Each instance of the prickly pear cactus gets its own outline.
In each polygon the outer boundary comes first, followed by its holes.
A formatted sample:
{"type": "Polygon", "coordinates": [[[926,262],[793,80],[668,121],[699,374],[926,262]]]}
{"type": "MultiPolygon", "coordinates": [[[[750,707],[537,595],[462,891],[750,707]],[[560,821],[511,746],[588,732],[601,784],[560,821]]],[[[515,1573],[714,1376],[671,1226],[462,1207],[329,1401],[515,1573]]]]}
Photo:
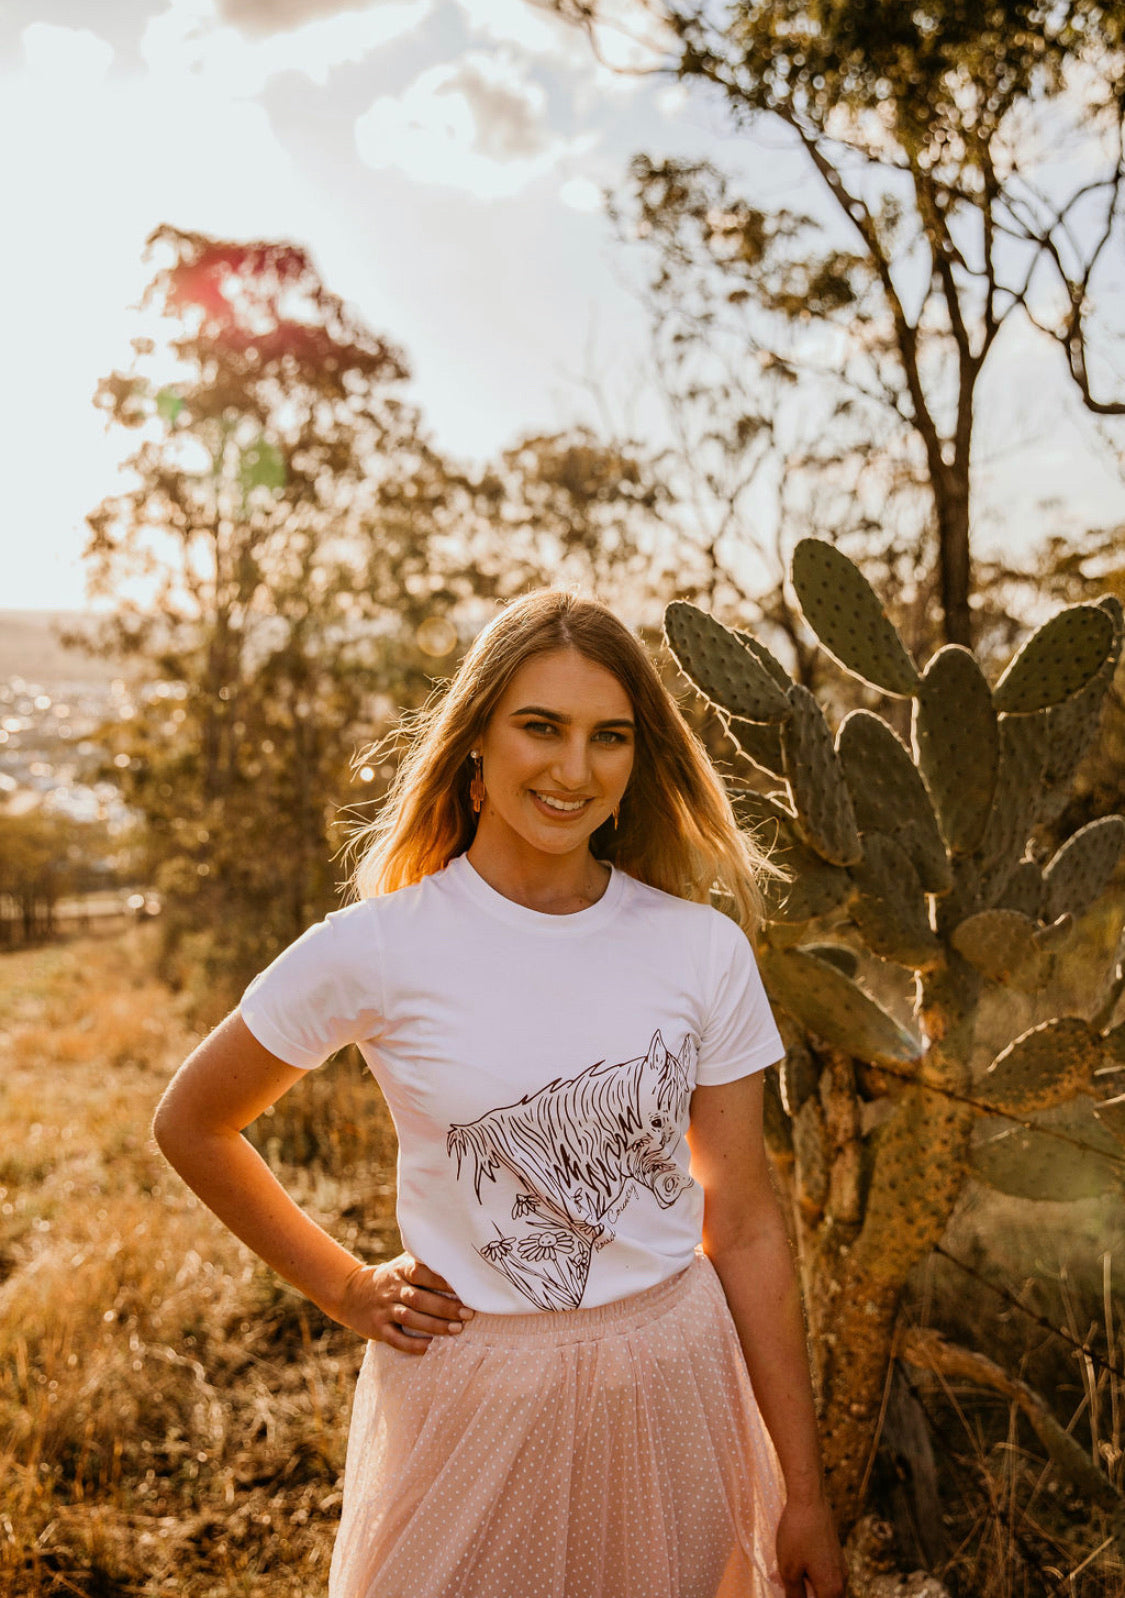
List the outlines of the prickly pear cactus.
{"type": "Polygon", "coordinates": [[[1125,845],[1125,819],[1092,821],[1045,861],[1036,847],[1035,828],[1061,813],[1075,768],[1091,741],[1125,638],[1122,608],[1113,598],[1061,611],[1029,638],[993,686],[969,650],[947,645],[919,671],[862,573],[832,545],[807,538],[795,550],[790,576],[806,620],[827,652],[853,677],[912,703],[912,750],[876,713],[854,710],[832,736],[818,703],[751,634],[731,631],[689,603],[677,602],[666,611],[666,639],[682,670],[707,697],[772,792],[737,787],[735,812],[791,877],[769,885],[758,959],[789,1048],[777,1091],[770,1091],[766,1131],[791,1200],[814,1343],[827,1467],[837,1510],[846,1524],[858,1513],[904,1284],[937,1243],[967,1180],[1026,1196],[1079,1197],[1121,1182],[1125,1156],[1125,1026],[1111,1029],[1125,971],[1092,1018],[1063,1014],[1024,1031],[988,1063],[974,1041],[982,1002],[1007,988],[1025,1005],[1051,981],[1079,919],[1110,882],[1125,845]],[[891,1012],[878,996],[888,963],[914,978],[914,1019],[891,1012]],[[1091,1152],[1085,1163],[1073,1156],[1082,1138],[1091,1152]]]}

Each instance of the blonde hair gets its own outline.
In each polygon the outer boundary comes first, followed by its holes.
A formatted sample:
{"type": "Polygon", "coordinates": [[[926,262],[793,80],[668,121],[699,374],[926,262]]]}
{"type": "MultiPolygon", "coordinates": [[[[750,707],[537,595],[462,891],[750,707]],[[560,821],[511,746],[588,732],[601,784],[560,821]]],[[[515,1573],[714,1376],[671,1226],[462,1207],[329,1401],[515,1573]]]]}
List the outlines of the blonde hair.
{"type": "Polygon", "coordinates": [[[558,589],[543,589],[511,602],[476,638],[450,682],[384,740],[357,757],[357,765],[378,757],[389,742],[406,748],[378,817],[354,832],[347,847],[358,856],[350,883],[355,897],[365,898],[391,892],[437,871],[468,848],[476,827],[469,794],[470,753],[517,670],[534,657],[570,648],[613,674],[631,698],[636,725],[634,768],[621,804],[618,829],[606,820],[589,839],[592,852],[638,880],[681,898],[709,903],[713,889],[730,902],[726,908],[752,938],[764,914],[759,876],[783,877],[751,835],[740,831],[728,794],[705,749],[662,682],[642,644],[604,604],[558,589]]]}

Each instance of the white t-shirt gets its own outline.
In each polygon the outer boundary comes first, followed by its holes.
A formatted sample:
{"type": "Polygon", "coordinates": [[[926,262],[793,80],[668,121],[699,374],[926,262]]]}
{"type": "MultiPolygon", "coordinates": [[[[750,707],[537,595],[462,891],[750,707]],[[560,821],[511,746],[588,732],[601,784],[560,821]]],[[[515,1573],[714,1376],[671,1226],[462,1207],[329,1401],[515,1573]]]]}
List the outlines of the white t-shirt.
{"type": "Polygon", "coordinates": [[[701,1236],[703,1192],[690,1173],[686,1131],[693,1087],[727,1082],[769,1066],[784,1053],[749,942],[737,925],[717,910],[658,891],[615,869],[600,901],[577,913],[552,915],[519,905],[488,885],[464,855],[417,883],[332,913],[308,930],[249,985],[239,1007],[247,1027],[266,1048],[295,1067],[314,1068],[348,1042],[357,1042],[388,1103],[399,1139],[397,1217],[404,1247],[447,1280],[463,1302],[479,1310],[508,1313],[595,1306],[641,1291],[689,1265],[701,1236]]]}

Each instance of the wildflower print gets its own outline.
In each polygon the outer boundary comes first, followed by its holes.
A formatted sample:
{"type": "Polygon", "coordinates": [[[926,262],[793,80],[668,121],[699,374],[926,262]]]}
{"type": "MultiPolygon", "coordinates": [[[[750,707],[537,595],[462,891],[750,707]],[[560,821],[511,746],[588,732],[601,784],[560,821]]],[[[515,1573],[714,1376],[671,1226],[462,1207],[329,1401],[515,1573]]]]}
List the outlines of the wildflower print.
{"type": "Polygon", "coordinates": [[[508,1237],[499,1237],[482,1246],[480,1253],[494,1265],[499,1265],[504,1258],[511,1253],[516,1239],[508,1237]]]}
{"type": "Polygon", "coordinates": [[[518,1252],[525,1259],[533,1260],[554,1259],[559,1253],[572,1254],[579,1240],[571,1233],[561,1229],[540,1231],[525,1238],[518,1244],[518,1252]]]}
{"type": "Polygon", "coordinates": [[[521,1257],[528,1260],[538,1261],[556,1258],[556,1247],[553,1240],[558,1234],[548,1233],[531,1234],[519,1242],[518,1251],[521,1257]]]}
{"type": "Polygon", "coordinates": [[[512,1211],[512,1219],[519,1219],[526,1215],[536,1213],[539,1201],[537,1196],[533,1194],[523,1193],[517,1196],[512,1211]]]}

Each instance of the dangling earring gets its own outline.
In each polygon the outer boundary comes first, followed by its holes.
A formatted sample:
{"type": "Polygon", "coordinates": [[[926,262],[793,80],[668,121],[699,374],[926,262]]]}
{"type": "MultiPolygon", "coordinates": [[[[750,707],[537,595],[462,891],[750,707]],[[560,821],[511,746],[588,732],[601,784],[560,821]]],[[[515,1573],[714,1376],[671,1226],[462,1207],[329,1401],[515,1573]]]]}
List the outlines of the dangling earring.
{"type": "Polygon", "coordinates": [[[614,830],[617,830],[620,810],[620,803],[613,810],[612,815],[614,830]]]}
{"type": "Polygon", "coordinates": [[[481,755],[476,751],[471,751],[471,757],[476,763],[476,769],[470,783],[470,796],[474,813],[479,813],[482,807],[485,795],[485,789],[483,781],[481,755]]]}

